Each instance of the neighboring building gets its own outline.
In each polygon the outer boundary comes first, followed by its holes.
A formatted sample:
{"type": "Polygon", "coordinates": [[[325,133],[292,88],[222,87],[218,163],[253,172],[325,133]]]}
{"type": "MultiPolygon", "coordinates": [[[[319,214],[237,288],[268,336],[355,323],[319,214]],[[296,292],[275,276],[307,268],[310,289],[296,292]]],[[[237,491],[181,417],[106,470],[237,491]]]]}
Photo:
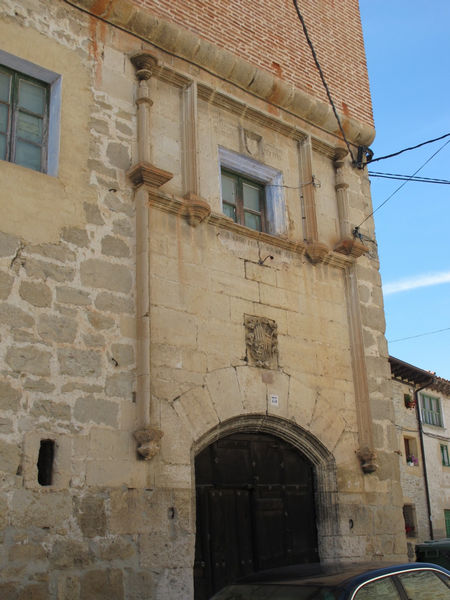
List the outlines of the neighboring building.
{"type": "MultiPolygon", "coordinates": [[[[0,259],[0,457],[1,461],[0,522],[3,532],[0,597],[65,599],[118,598],[190,599],[202,599],[234,577],[265,567],[314,560],[400,559],[406,556],[403,509],[381,291],[367,172],[353,165],[291,2],[96,0],[3,0],[0,6],[0,198],[1,210],[0,259]],[[361,223],[366,246],[351,234],[361,223]]],[[[354,157],[362,154],[375,136],[357,0],[342,0],[338,5],[310,0],[300,3],[354,157]]]]}
{"type": "Polygon", "coordinates": [[[390,356],[390,361],[393,380],[393,399],[398,441],[398,450],[403,493],[405,528],[408,541],[408,552],[413,558],[415,544],[427,540],[450,537],[450,382],[431,373],[390,356]]]}

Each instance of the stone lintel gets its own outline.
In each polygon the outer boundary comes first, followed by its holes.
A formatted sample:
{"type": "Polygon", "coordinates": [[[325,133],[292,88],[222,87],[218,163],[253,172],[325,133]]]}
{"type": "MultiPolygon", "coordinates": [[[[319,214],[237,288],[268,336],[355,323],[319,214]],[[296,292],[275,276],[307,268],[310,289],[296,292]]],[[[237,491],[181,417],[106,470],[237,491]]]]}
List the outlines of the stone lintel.
{"type": "Polygon", "coordinates": [[[153,187],[159,188],[173,178],[173,173],[160,169],[148,162],[142,161],[133,166],[127,173],[128,178],[132,181],[134,187],[138,187],[142,185],[147,185],[153,187]]]}
{"type": "Polygon", "coordinates": [[[137,442],[137,452],[139,456],[145,460],[150,460],[160,451],[160,441],[163,436],[163,432],[150,426],[147,426],[134,432],[134,436],[137,442]]]}
{"type": "Polygon", "coordinates": [[[336,252],[340,253],[357,258],[358,258],[369,251],[369,248],[359,241],[355,239],[351,238],[344,238],[337,243],[334,249],[336,252]]]}

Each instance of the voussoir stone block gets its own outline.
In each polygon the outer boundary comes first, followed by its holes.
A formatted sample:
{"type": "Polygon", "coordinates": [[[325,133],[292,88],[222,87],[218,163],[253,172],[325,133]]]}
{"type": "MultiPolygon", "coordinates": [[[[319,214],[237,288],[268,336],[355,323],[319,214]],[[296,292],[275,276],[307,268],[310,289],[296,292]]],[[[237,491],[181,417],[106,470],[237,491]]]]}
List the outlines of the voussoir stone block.
{"type": "Polygon", "coordinates": [[[89,287],[106,289],[118,292],[127,293],[131,290],[132,280],[130,269],[125,266],[107,262],[99,259],[90,259],[81,264],[80,270],[81,280],[82,284],[89,287]]]}

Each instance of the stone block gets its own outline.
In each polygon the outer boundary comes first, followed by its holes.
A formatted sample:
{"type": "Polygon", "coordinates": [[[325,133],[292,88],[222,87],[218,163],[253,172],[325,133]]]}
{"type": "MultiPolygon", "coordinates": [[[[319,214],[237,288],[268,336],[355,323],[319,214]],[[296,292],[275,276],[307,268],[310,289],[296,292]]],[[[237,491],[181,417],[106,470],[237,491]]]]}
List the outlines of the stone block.
{"type": "Polygon", "coordinates": [[[33,527],[38,528],[48,528],[51,533],[66,534],[70,526],[70,521],[72,517],[72,500],[68,490],[55,491],[50,494],[43,494],[38,490],[31,490],[21,489],[13,491],[11,502],[10,516],[12,525],[21,528],[33,527]]]}
{"type": "Polygon", "coordinates": [[[59,369],[62,374],[79,377],[100,377],[102,370],[102,364],[101,355],[99,352],[91,350],[84,350],[73,348],[62,348],[58,350],[59,369]]]}
{"type": "Polygon", "coordinates": [[[193,588],[192,567],[187,568],[168,568],[164,569],[158,580],[156,591],[156,598],[164,598],[164,600],[178,600],[181,598],[189,598],[193,597],[193,588]]]}
{"type": "Polygon", "coordinates": [[[103,330],[112,328],[115,322],[112,318],[105,315],[101,313],[92,311],[89,311],[85,313],[89,322],[91,326],[98,330],[103,330]]]}
{"type": "Polygon", "coordinates": [[[9,410],[17,412],[19,406],[19,402],[22,395],[22,392],[18,389],[14,387],[7,381],[0,381],[0,410],[9,410]]]}
{"type": "Polygon", "coordinates": [[[107,531],[105,505],[105,499],[98,495],[86,495],[81,498],[74,498],[74,505],[76,518],[83,536],[90,538],[101,536],[105,536],[107,531]]]}
{"type": "Polygon", "coordinates": [[[173,402],[173,407],[182,420],[187,424],[187,428],[191,433],[193,439],[197,439],[208,430],[218,424],[219,420],[209,393],[205,388],[200,386],[186,392],[173,402]]]}
{"type": "Polygon", "coordinates": [[[37,254],[50,259],[65,263],[66,262],[74,261],[76,257],[75,253],[64,245],[60,244],[45,243],[39,245],[27,246],[26,249],[27,253],[37,254]]]}
{"type": "Polygon", "coordinates": [[[8,348],[6,355],[6,361],[13,371],[20,373],[26,373],[39,376],[50,376],[50,360],[51,354],[47,351],[38,349],[40,348],[33,346],[18,347],[17,346],[8,348]]]}
{"type": "Polygon", "coordinates": [[[105,339],[103,335],[97,333],[95,334],[87,334],[82,337],[84,344],[88,347],[92,347],[103,348],[105,344],[105,339]]]}
{"type": "Polygon", "coordinates": [[[96,204],[85,202],[83,206],[87,222],[94,225],[100,225],[100,226],[104,224],[104,220],[98,207],[96,204]]]}
{"type": "Polygon", "coordinates": [[[5,582],[7,583],[0,583],[0,597],[4,600],[17,600],[18,596],[17,583],[11,583],[5,582]]]}
{"type": "Polygon", "coordinates": [[[57,265],[53,263],[45,262],[27,257],[24,262],[24,266],[27,276],[32,278],[36,278],[44,280],[51,279],[60,283],[73,281],[75,274],[75,269],[68,267],[57,265]]]}
{"type": "Polygon", "coordinates": [[[61,237],[65,241],[79,247],[87,247],[89,243],[89,238],[86,230],[81,228],[73,227],[65,227],[62,232],[61,237]]]}
{"type": "Polygon", "coordinates": [[[80,597],[84,600],[124,600],[124,595],[123,578],[122,571],[118,569],[112,569],[102,570],[96,569],[85,573],[81,577],[80,584],[80,597]]]}
{"type": "Polygon", "coordinates": [[[267,265],[260,265],[260,264],[247,261],[245,264],[245,278],[251,280],[266,284],[272,286],[276,286],[277,281],[276,276],[276,271],[270,267],[270,263],[267,265]]]}
{"type": "MultiPolygon", "coordinates": [[[[24,389],[30,391],[48,394],[55,390],[55,385],[47,380],[45,379],[33,379],[27,378],[24,383],[24,389]]],[[[1,391],[0,396],[1,398],[1,391]]]]}
{"type": "Polygon", "coordinates": [[[288,417],[292,419],[303,427],[308,428],[311,421],[315,406],[316,400],[316,392],[301,381],[294,377],[290,377],[290,383],[288,401],[288,417]]]}
{"type": "Polygon", "coordinates": [[[55,419],[70,422],[71,414],[71,407],[63,403],[53,401],[46,399],[35,399],[30,412],[31,415],[38,418],[43,417],[47,419],[55,419]]]}
{"type": "Polygon", "coordinates": [[[0,440],[0,471],[8,473],[16,474],[20,463],[20,450],[16,444],[0,440]]]}
{"type": "Polygon", "coordinates": [[[135,374],[132,372],[122,372],[110,376],[106,378],[105,392],[108,397],[112,396],[116,397],[120,397],[125,400],[130,400],[135,382],[135,374]]]}
{"type": "Polygon", "coordinates": [[[111,192],[105,195],[104,203],[109,209],[114,212],[122,213],[131,218],[134,214],[134,208],[133,204],[129,203],[123,202],[121,198],[118,194],[111,192]]]}
{"type": "Polygon", "coordinates": [[[118,362],[118,367],[123,367],[128,366],[134,364],[134,350],[133,345],[116,343],[111,345],[111,354],[114,359],[118,362]]]}
{"type": "Polygon", "coordinates": [[[82,284],[89,287],[98,288],[124,293],[129,293],[131,289],[132,279],[131,270],[126,266],[108,262],[98,259],[88,259],[80,265],[80,273],[82,284]]]}
{"type": "Polygon", "coordinates": [[[95,458],[95,460],[123,460],[129,457],[134,459],[133,451],[134,449],[134,440],[132,436],[129,432],[113,431],[97,427],[93,427],[90,432],[89,439],[89,455],[95,458]]]}
{"type": "Polygon", "coordinates": [[[7,273],[0,271],[0,300],[4,300],[7,299],[11,291],[14,280],[14,278],[7,273]]]}
{"type": "Polygon", "coordinates": [[[197,345],[197,325],[196,319],[186,313],[161,307],[153,307],[151,313],[151,328],[153,341],[157,343],[168,344],[181,347],[189,346],[195,348],[197,345]]]}
{"type": "Polygon", "coordinates": [[[113,233],[123,236],[123,237],[134,238],[135,233],[134,232],[134,225],[129,219],[123,218],[121,219],[117,219],[113,221],[113,233]]]}
{"type": "Polygon", "coordinates": [[[2,232],[0,232],[0,257],[8,257],[13,256],[16,252],[20,245],[20,240],[15,236],[2,232]]]}
{"type": "Polygon", "coordinates": [[[86,306],[91,304],[90,294],[77,288],[67,287],[60,287],[56,288],[56,301],[65,304],[71,304],[79,306],[86,306]]]}
{"type": "Polygon", "coordinates": [[[17,596],[17,600],[48,600],[49,595],[48,585],[45,581],[41,583],[38,583],[27,585],[19,591],[17,596]]]}
{"type": "Polygon", "coordinates": [[[57,600],[80,600],[80,583],[79,578],[75,575],[68,575],[64,574],[58,574],[57,579],[57,600]]]}
{"type": "Polygon", "coordinates": [[[77,322],[72,319],[49,314],[42,314],[39,319],[37,328],[39,334],[45,341],[60,343],[72,343],[75,339],[77,332],[77,322]]]}
{"type": "Polygon", "coordinates": [[[13,305],[6,303],[2,303],[0,306],[0,324],[4,324],[14,328],[20,327],[29,328],[34,324],[34,320],[32,316],[27,313],[23,310],[13,305]]]}
{"type": "Polygon", "coordinates": [[[119,560],[124,561],[135,556],[137,550],[134,543],[129,539],[118,537],[114,538],[110,538],[99,540],[95,546],[93,546],[96,555],[99,559],[111,562],[109,561],[119,560]]]}
{"type": "Polygon", "coordinates": [[[133,569],[125,569],[125,587],[127,594],[127,600],[143,600],[147,598],[155,598],[155,589],[154,574],[148,570],[136,571],[133,569]]]}
{"type": "Polygon", "coordinates": [[[139,548],[140,566],[143,568],[153,569],[170,568],[174,563],[174,557],[177,557],[177,565],[180,567],[188,567],[192,565],[195,546],[195,535],[187,532],[175,526],[172,530],[170,536],[165,532],[153,532],[139,535],[139,548]]]}
{"type": "Polygon", "coordinates": [[[105,236],[102,240],[101,244],[102,254],[108,256],[112,256],[120,258],[126,258],[130,256],[130,250],[127,244],[122,240],[118,238],[111,236],[105,236]]]}
{"type": "Polygon", "coordinates": [[[2,435],[14,433],[13,421],[10,419],[8,419],[0,417],[0,434],[4,434],[2,435]]]}
{"type": "Polygon", "coordinates": [[[91,396],[79,398],[76,402],[73,411],[73,415],[76,420],[82,423],[88,423],[105,424],[112,427],[117,426],[118,412],[118,406],[116,403],[101,399],[97,399],[91,396]]]}
{"type": "Polygon", "coordinates": [[[9,560],[14,561],[20,561],[33,562],[46,560],[47,554],[43,546],[38,544],[28,543],[26,542],[13,545],[9,550],[9,560]]]}
{"type": "Polygon", "coordinates": [[[100,292],[95,299],[95,305],[98,310],[108,312],[119,314],[125,313],[130,314],[134,313],[135,307],[133,300],[129,297],[122,297],[106,292],[100,292]]]}
{"type": "Polygon", "coordinates": [[[242,401],[245,414],[246,413],[266,413],[267,407],[267,393],[266,386],[262,379],[262,374],[264,369],[246,366],[236,368],[238,379],[240,389],[242,393],[242,401]]]}

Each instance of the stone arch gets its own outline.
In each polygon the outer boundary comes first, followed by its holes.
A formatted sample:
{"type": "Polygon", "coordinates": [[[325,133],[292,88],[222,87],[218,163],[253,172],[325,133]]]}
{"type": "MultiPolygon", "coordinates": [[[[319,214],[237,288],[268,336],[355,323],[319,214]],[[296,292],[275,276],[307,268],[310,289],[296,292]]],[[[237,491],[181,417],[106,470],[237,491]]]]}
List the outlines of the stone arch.
{"type": "MultiPolygon", "coordinates": [[[[201,436],[192,446],[192,465],[194,465],[195,457],[208,446],[221,438],[236,433],[243,432],[266,433],[276,436],[289,443],[306,457],[313,464],[315,489],[315,498],[319,554],[321,561],[326,561],[333,558],[337,555],[335,551],[337,540],[339,536],[339,523],[336,466],[333,454],[311,433],[294,422],[279,416],[255,414],[248,414],[234,417],[220,423],[201,436]]],[[[195,498],[195,476],[193,482],[195,498]]]]}

